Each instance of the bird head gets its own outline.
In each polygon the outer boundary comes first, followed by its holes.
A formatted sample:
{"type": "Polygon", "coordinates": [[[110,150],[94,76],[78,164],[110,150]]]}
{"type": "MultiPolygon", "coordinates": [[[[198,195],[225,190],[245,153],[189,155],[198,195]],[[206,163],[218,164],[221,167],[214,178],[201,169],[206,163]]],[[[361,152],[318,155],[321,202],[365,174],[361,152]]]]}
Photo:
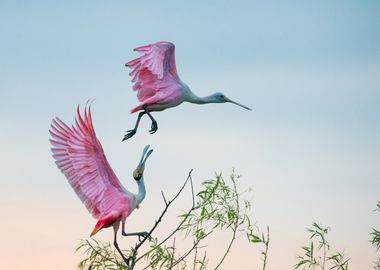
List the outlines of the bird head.
{"type": "Polygon", "coordinates": [[[217,92],[212,95],[211,94],[211,99],[212,99],[214,103],[224,103],[229,102],[227,103],[232,103],[241,107],[248,110],[250,110],[252,109],[248,107],[234,101],[226,97],[223,93],[219,92],[217,92]]]}
{"type": "Polygon", "coordinates": [[[153,149],[148,150],[150,146],[148,145],[144,148],[143,153],[141,159],[136,169],[134,170],[133,175],[133,176],[136,181],[140,181],[143,175],[143,174],[145,167],[145,163],[150,154],[153,152],[153,149]]]}

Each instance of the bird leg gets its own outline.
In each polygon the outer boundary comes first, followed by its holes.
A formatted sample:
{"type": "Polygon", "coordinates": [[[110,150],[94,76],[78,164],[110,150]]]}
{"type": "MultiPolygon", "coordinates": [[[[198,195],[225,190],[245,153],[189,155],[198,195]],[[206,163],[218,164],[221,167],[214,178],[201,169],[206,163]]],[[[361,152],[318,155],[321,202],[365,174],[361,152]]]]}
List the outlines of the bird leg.
{"type": "Polygon", "coordinates": [[[138,236],[140,241],[140,237],[147,238],[151,239],[151,237],[149,233],[145,231],[146,232],[142,232],[126,233],[125,230],[125,222],[122,222],[122,235],[125,236],[138,236]]]}
{"type": "Polygon", "coordinates": [[[114,230],[114,243],[113,243],[115,247],[126,264],[128,267],[129,265],[129,259],[125,257],[121,250],[120,249],[117,242],[117,230],[114,230]]]}
{"type": "Polygon", "coordinates": [[[137,119],[134,129],[130,130],[128,130],[125,136],[124,136],[122,141],[124,141],[130,138],[134,135],[136,134],[140,121],[141,117],[147,112],[144,111],[142,112],[140,112],[137,119]]]}
{"type": "Polygon", "coordinates": [[[151,130],[149,130],[150,135],[151,134],[154,134],[158,129],[157,121],[156,121],[148,110],[148,105],[146,104],[142,106],[144,107],[143,108],[146,114],[148,115],[152,122],[151,126],[151,130]]]}
{"type": "Polygon", "coordinates": [[[144,111],[139,113],[134,129],[130,130],[128,130],[126,134],[123,138],[122,141],[124,141],[130,138],[136,134],[141,118],[144,114],[147,114],[151,120],[152,121],[151,128],[149,131],[150,134],[154,134],[158,129],[158,126],[157,121],[156,121],[148,110],[148,104],[144,104],[143,107],[144,111]]]}
{"type": "Polygon", "coordinates": [[[151,239],[151,237],[149,233],[145,231],[144,232],[140,232],[128,233],[122,232],[122,235],[125,236],[138,236],[139,240],[142,240],[139,238],[143,237],[141,238],[147,238],[151,239]]]}

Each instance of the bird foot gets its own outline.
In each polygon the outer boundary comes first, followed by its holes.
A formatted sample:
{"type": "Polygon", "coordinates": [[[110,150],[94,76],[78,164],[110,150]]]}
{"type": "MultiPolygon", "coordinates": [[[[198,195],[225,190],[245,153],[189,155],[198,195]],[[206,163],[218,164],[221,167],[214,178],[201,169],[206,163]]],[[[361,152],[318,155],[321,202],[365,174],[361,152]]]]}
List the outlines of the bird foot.
{"type": "Polygon", "coordinates": [[[128,130],[124,137],[123,137],[122,141],[124,141],[132,137],[136,134],[136,129],[131,129],[133,130],[128,130]]]}
{"type": "Polygon", "coordinates": [[[156,132],[158,129],[158,125],[156,121],[152,121],[151,127],[151,131],[150,129],[149,132],[151,134],[157,133],[156,132]]]}
{"type": "Polygon", "coordinates": [[[138,234],[138,238],[140,242],[142,239],[146,239],[147,238],[148,240],[152,240],[152,239],[151,235],[147,232],[142,232],[138,234]]]}

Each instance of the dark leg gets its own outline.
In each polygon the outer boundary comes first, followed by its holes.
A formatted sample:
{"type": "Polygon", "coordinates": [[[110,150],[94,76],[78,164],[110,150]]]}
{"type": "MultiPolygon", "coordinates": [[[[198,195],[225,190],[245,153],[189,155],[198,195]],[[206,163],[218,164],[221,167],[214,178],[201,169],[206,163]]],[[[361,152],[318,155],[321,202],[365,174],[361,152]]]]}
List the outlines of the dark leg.
{"type": "Polygon", "coordinates": [[[140,241],[141,236],[143,238],[151,238],[148,232],[141,232],[127,233],[123,232],[122,235],[125,236],[138,236],[138,237],[140,241]]]}
{"type": "Polygon", "coordinates": [[[129,259],[126,258],[120,249],[117,242],[117,229],[114,228],[114,243],[113,243],[115,247],[126,264],[128,267],[129,265],[129,259]]]}
{"type": "Polygon", "coordinates": [[[143,108],[145,112],[148,115],[152,122],[151,126],[151,130],[149,132],[150,134],[154,134],[158,129],[157,121],[156,121],[147,109],[148,107],[148,105],[144,105],[143,108]]]}
{"type": "Polygon", "coordinates": [[[122,222],[122,235],[125,236],[138,236],[140,241],[140,237],[147,238],[149,238],[150,240],[151,237],[148,232],[144,231],[146,232],[142,232],[126,233],[125,230],[125,224],[126,223],[122,222]]]}
{"type": "Polygon", "coordinates": [[[141,117],[147,112],[143,111],[145,112],[140,112],[137,119],[134,129],[130,130],[128,130],[126,134],[123,138],[122,141],[126,140],[130,138],[134,135],[136,134],[140,121],[141,117]]]}

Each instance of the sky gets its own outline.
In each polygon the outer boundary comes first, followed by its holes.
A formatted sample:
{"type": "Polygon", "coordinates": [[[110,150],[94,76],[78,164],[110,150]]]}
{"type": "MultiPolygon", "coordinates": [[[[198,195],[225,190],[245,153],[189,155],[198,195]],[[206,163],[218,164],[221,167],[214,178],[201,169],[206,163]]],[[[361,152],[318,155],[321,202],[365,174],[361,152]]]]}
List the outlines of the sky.
{"type": "MultiPolygon", "coordinates": [[[[380,1],[80,1],[41,1],[0,0],[0,142],[0,199],[1,223],[0,269],[74,269],[81,257],[73,252],[80,239],[87,239],[95,223],[53,162],[50,151],[48,128],[53,117],[58,116],[69,124],[73,122],[77,104],[84,105],[88,99],[95,99],[92,108],[95,129],[111,165],[122,183],[131,191],[137,191],[131,175],[145,145],[150,144],[155,151],[147,162],[145,177],[147,196],[140,209],[129,216],[127,230],[140,231],[151,227],[158,214],[157,205],[162,204],[161,189],[169,196],[177,191],[191,168],[196,187],[219,171],[228,176],[233,167],[242,175],[240,182],[242,188],[251,187],[252,218],[262,231],[268,224],[271,229],[268,269],[292,269],[302,245],[309,244],[306,229],[314,220],[331,228],[329,235],[332,250],[343,251],[350,259],[350,270],[370,269],[378,254],[369,242],[371,227],[380,228],[380,215],[373,210],[380,199],[380,21],[380,1]],[[175,42],[178,74],[197,95],[204,96],[217,91],[254,109],[247,111],[231,104],[194,105],[187,104],[155,114],[160,129],[153,136],[148,133],[150,122],[143,118],[139,133],[123,144],[121,138],[134,124],[136,117],[128,112],[138,103],[124,64],[138,55],[132,48],[162,40],[175,42]]],[[[242,237],[236,244],[222,269],[262,269],[259,247],[247,245],[242,237]]],[[[175,224],[176,213],[188,207],[191,200],[184,198],[169,213],[165,227],[175,224]]],[[[221,255],[218,247],[225,244],[223,235],[210,243],[211,261],[221,255]]],[[[112,240],[112,229],[99,232],[99,240],[112,240]]],[[[121,239],[120,245],[126,249],[132,244],[131,239],[121,239]]]]}

